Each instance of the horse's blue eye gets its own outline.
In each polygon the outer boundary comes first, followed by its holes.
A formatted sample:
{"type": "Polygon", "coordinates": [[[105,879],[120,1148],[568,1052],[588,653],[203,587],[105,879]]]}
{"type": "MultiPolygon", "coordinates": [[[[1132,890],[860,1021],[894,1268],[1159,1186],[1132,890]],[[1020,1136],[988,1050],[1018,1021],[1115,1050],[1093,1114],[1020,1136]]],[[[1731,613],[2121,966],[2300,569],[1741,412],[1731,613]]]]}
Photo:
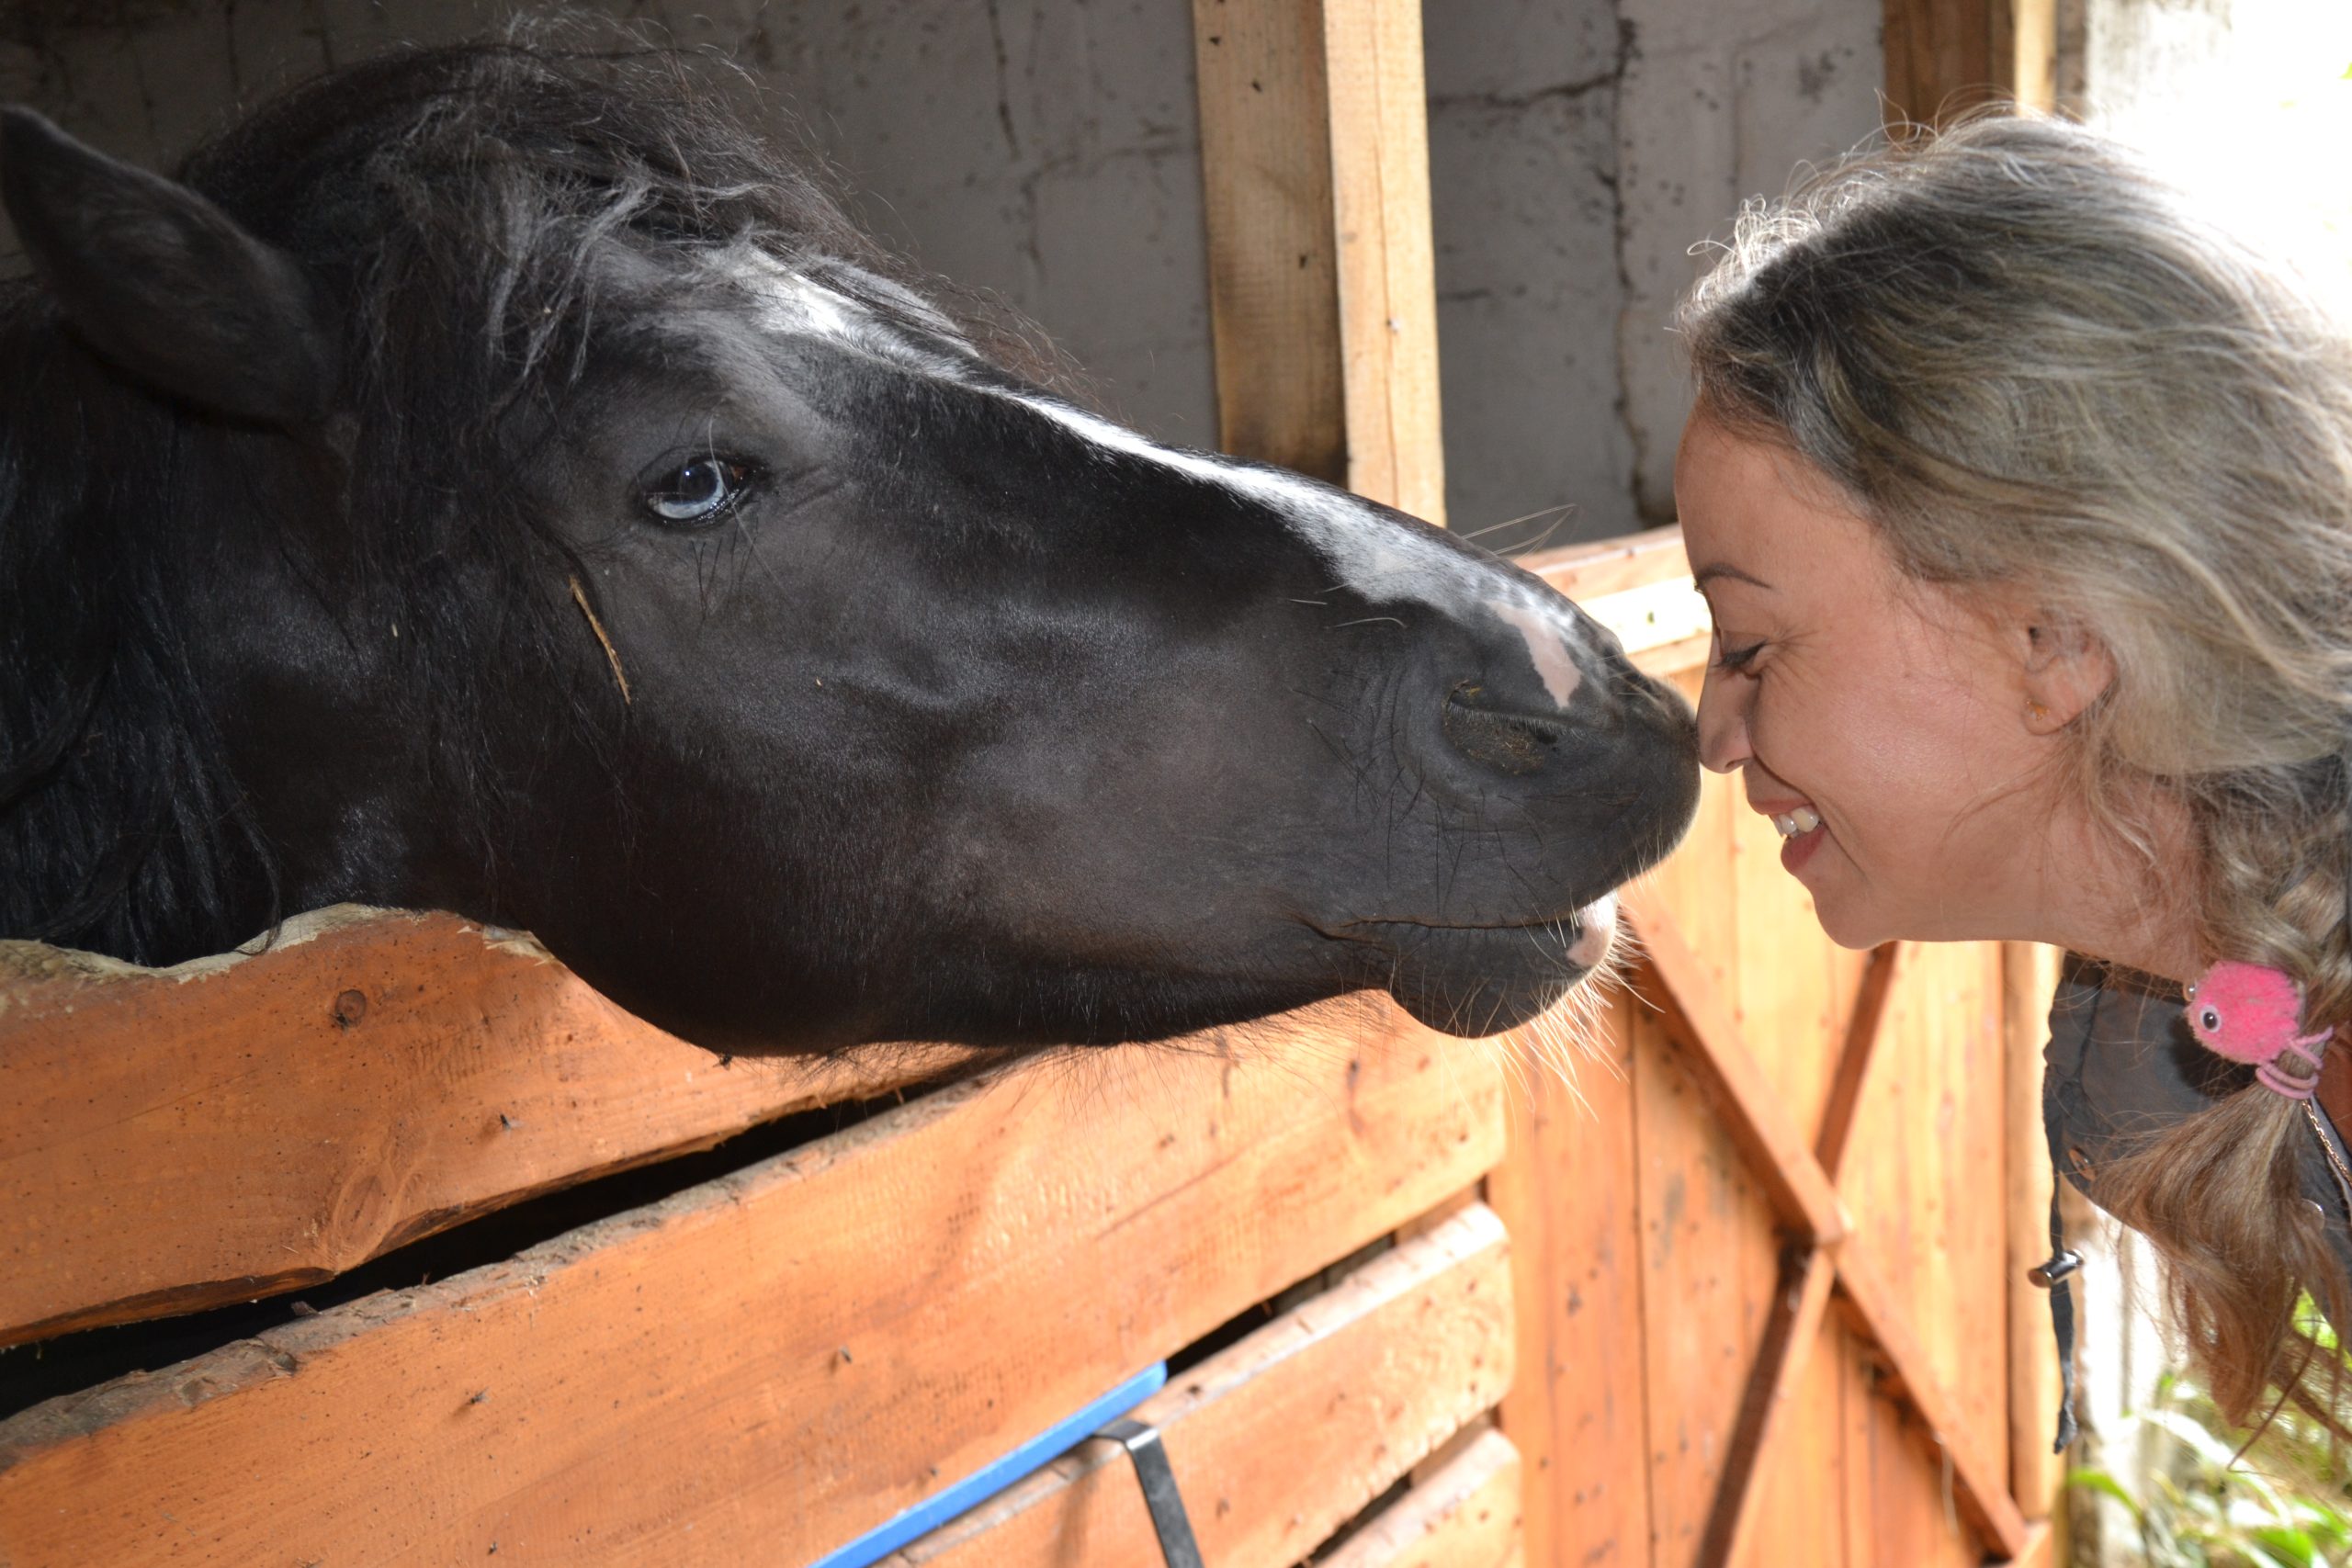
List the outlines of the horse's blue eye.
{"type": "Polygon", "coordinates": [[[692,525],[715,520],[738,503],[747,490],[752,473],[749,465],[730,458],[708,456],[691,460],[656,479],[644,494],[647,506],[657,517],[669,524],[692,525]]]}

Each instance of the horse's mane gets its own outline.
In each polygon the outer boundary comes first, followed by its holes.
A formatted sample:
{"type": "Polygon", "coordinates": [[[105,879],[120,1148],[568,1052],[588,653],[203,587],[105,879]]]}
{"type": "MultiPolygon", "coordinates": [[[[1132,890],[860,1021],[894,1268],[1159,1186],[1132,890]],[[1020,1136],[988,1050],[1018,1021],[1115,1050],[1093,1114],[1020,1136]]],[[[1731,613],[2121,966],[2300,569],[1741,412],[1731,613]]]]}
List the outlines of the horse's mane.
{"type": "MultiPolygon", "coordinates": [[[[295,90],[189,156],[179,176],[320,278],[344,315],[345,486],[350,522],[308,584],[341,626],[400,625],[401,743],[415,746],[494,864],[498,813],[522,787],[489,766],[486,729],[498,682],[560,680],[556,617],[544,583],[562,581],[567,547],[501,479],[504,412],[548,396],[577,372],[600,299],[594,250],[615,236],[685,248],[752,245],[789,265],[846,264],[846,286],[876,312],[934,332],[940,318],[900,285],[915,282],[863,234],[806,157],[779,155],[675,52],[646,47],[589,49],[545,30],[485,44],[395,52],[295,90]]],[[[71,342],[44,292],[21,279],[0,288],[0,936],[35,937],[157,964],[222,947],[280,915],[273,850],[232,773],[185,649],[207,606],[187,604],[186,567],[220,530],[257,525],[221,446],[266,442],[135,389],[71,342]]],[[[953,324],[984,353],[1032,375],[1055,368],[1014,325],[965,300],[953,324]]]]}

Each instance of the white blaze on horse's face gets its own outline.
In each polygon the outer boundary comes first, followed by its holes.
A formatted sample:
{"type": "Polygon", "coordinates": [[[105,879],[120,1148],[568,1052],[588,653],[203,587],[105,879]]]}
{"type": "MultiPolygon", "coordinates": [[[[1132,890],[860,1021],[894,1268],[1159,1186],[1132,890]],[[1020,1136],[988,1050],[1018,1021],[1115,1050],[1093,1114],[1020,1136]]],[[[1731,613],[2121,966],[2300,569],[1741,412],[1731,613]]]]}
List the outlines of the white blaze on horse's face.
{"type": "MultiPolygon", "coordinates": [[[[761,325],[782,335],[820,338],[1025,406],[1104,451],[1148,461],[1267,506],[1286,519],[1327,563],[1335,576],[1332,589],[1351,592],[1375,604],[1422,604],[1460,621],[1490,615],[1519,635],[1545,693],[1565,711],[1586,678],[1577,652],[1595,660],[1612,650],[1593,646],[1602,633],[1547,590],[1502,577],[1490,563],[1463,555],[1435,536],[1437,531],[1375,510],[1351,495],[1278,468],[1160,444],[1051,396],[970,378],[969,364],[926,347],[858,300],[756,250],[729,252],[724,268],[762,301],[761,325]]],[[[857,269],[828,265],[931,321],[925,326],[966,354],[973,352],[945,318],[908,289],[857,269]]]]}

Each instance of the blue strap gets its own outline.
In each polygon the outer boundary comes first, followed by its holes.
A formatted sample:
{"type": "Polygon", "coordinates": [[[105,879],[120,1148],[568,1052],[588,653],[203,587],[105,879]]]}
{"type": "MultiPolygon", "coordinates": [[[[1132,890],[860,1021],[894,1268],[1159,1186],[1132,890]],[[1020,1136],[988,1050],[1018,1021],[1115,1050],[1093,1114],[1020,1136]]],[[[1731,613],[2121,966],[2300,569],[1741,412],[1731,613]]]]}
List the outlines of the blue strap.
{"type": "Polygon", "coordinates": [[[1166,1384],[1166,1364],[1159,1361],[997,1460],[910,1507],[870,1531],[819,1559],[810,1568],[865,1568],[1035,1472],[1080,1442],[1109,1420],[1124,1415],[1166,1384]]]}

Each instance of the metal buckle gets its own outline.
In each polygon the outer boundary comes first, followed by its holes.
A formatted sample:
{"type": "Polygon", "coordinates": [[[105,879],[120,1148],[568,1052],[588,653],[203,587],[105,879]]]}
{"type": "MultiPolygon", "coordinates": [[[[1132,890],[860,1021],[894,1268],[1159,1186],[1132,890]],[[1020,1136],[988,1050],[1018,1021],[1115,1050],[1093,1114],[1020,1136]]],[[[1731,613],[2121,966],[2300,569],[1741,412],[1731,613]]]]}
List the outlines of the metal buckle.
{"type": "Polygon", "coordinates": [[[2082,1256],[2071,1250],[2060,1249],[2042,1263],[2027,1269],[2029,1282],[2047,1291],[2081,1269],[2084,1260],[2082,1256]]]}

